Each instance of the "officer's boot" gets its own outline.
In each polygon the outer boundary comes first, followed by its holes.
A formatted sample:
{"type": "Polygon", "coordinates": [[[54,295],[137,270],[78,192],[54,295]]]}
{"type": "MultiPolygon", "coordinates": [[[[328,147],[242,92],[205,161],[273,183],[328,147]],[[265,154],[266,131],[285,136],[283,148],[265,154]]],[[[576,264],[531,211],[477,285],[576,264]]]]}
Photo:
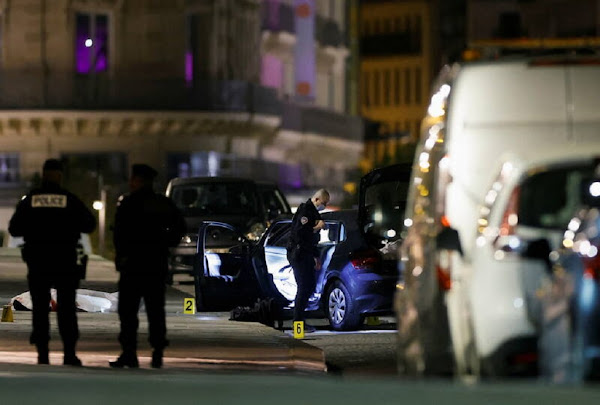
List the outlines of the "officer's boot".
{"type": "Polygon", "coordinates": [[[163,349],[154,349],[153,353],[152,354],[151,367],[154,368],[161,368],[163,364],[163,349]]]}
{"type": "Polygon", "coordinates": [[[38,364],[49,364],[49,353],[48,344],[40,344],[36,346],[38,354],[38,364]]]}
{"type": "Polygon", "coordinates": [[[126,367],[131,368],[139,368],[139,362],[135,351],[123,351],[121,355],[114,361],[109,362],[110,367],[115,368],[122,368],[126,367]]]}
{"type": "Polygon", "coordinates": [[[76,356],[74,346],[69,345],[65,345],[64,350],[64,357],[63,364],[72,366],[81,367],[82,363],[80,359],[76,356]]]}

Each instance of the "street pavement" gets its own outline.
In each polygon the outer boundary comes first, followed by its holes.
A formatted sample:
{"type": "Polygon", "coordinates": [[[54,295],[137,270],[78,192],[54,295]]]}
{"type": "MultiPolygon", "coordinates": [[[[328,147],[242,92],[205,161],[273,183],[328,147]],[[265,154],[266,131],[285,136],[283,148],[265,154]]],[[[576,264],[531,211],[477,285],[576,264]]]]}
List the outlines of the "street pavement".
{"type": "MultiPolygon", "coordinates": [[[[259,323],[232,321],[212,313],[184,314],[184,301],[190,294],[168,286],[167,297],[167,324],[170,346],[165,350],[164,369],[188,369],[241,370],[288,371],[304,373],[326,373],[323,351],[283,332],[259,323]]],[[[119,331],[119,321],[117,313],[79,312],[78,317],[81,337],[78,346],[78,355],[86,367],[107,368],[109,360],[115,359],[121,351],[117,339],[119,331]]],[[[0,364],[35,364],[37,360],[35,349],[28,341],[31,328],[31,311],[13,311],[14,322],[1,322],[0,364]]],[[[0,304],[8,304],[10,298],[27,290],[25,266],[14,249],[2,248],[0,252],[0,304]]],[[[116,292],[118,275],[111,262],[95,256],[89,261],[87,276],[81,287],[105,292],[116,292]]],[[[51,313],[50,365],[62,365],[62,348],[56,320],[56,313],[51,313]]],[[[147,342],[147,324],[145,313],[140,312],[139,353],[141,367],[149,368],[151,349],[147,342]]]]}

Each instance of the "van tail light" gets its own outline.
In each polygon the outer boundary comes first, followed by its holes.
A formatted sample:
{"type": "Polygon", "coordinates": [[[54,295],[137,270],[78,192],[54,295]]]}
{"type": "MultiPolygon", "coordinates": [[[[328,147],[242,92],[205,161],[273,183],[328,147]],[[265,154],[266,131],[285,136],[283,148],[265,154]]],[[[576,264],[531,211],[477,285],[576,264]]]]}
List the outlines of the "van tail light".
{"type": "Polygon", "coordinates": [[[350,254],[350,261],[353,267],[358,270],[372,270],[379,266],[381,260],[379,252],[375,249],[369,249],[367,250],[357,251],[350,254]]]}
{"type": "Polygon", "coordinates": [[[503,216],[499,231],[500,236],[507,236],[515,234],[515,228],[518,223],[518,209],[521,189],[518,185],[512,192],[507,206],[503,216]]]}
{"type": "Polygon", "coordinates": [[[452,286],[451,275],[451,258],[452,252],[448,250],[440,250],[437,254],[436,272],[438,283],[440,290],[445,291],[450,290],[452,286]]]}

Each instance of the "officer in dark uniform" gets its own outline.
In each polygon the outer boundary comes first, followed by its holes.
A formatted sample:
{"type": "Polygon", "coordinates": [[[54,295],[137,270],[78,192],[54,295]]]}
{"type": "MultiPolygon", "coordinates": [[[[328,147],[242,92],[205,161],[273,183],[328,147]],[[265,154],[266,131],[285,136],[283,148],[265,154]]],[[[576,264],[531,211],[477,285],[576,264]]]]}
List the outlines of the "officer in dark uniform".
{"type": "Polygon", "coordinates": [[[138,368],[137,348],[138,310],[143,297],[149,324],[149,341],[153,349],[151,366],[155,368],[162,367],[163,350],[168,344],[166,337],[165,298],[169,248],[177,245],[185,231],[185,222],[182,215],[170,199],[153,191],[153,181],[158,172],[146,164],[133,164],[130,179],[130,194],[123,196],[119,199],[115,216],[113,240],[116,251],[115,268],[120,272],[118,313],[120,318],[121,329],[119,339],[122,349],[122,353],[117,360],[110,362],[110,366],[116,368],[131,367],[138,368]]]}
{"type": "Polygon", "coordinates": [[[49,364],[49,306],[51,298],[50,291],[52,286],[57,289],[57,314],[59,331],[63,342],[65,365],[81,366],[82,364],[75,351],[76,343],[79,337],[75,298],[81,275],[77,270],[77,245],[81,233],[90,233],[96,228],[96,220],[91,211],[73,194],[61,187],[63,168],[61,162],[55,159],[49,159],[43,164],[42,182],[40,187],[34,189],[19,202],[9,224],[9,231],[12,236],[23,236],[25,244],[22,250],[22,255],[28,267],[28,282],[33,306],[31,343],[36,345],[38,353],[38,364],[49,364]]]}
{"type": "MultiPolygon", "coordinates": [[[[319,231],[324,228],[325,224],[318,212],[324,209],[329,202],[330,196],[327,190],[321,188],[309,199],[304,203],[300,204],[293,218],[290,236],[287,247],[287,258],[292,267],[297,286],[294,308],[294,321],[305,321],[305,309],[309,299],[315,288],[316,280],[315,270],[320,270],[320,261],[317,246],[319,239],[319,231]]],[[[304,324],[304,332],[312,332],[316,329],[313,325],[304,324]]]]}

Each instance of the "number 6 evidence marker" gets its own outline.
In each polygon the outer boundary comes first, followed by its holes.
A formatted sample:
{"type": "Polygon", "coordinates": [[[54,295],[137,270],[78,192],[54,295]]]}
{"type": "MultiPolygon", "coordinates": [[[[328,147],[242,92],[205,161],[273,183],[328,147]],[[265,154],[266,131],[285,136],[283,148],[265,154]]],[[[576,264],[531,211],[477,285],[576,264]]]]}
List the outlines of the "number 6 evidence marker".
{"type": "Polygon", "coordinates": [[[293,334],[295,339],[302,339],[305,337],[304,332],[304,321],[295,321],[293,324],[293,334]]]}

